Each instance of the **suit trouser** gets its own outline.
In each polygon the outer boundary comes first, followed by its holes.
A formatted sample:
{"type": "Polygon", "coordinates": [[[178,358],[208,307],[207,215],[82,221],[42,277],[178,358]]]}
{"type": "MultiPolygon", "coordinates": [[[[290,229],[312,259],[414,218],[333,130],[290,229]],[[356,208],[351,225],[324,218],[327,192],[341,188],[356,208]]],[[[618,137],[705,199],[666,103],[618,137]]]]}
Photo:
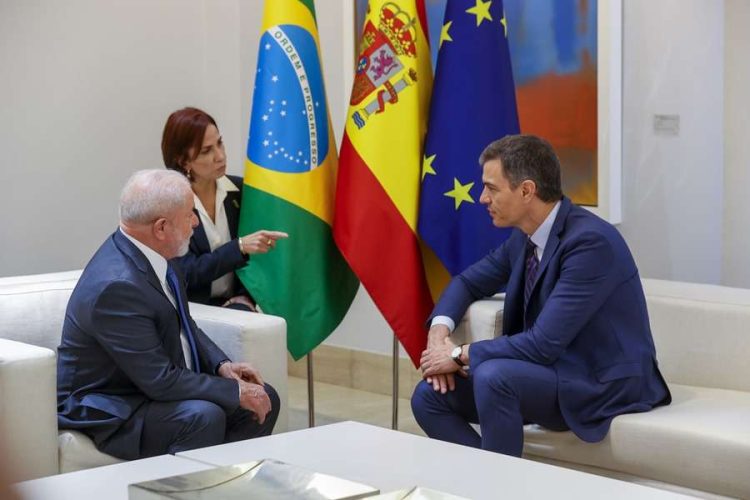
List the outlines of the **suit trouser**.
{"type": "Polygon", "coordinates": [[[523,423],[536,423],[552,430],[568,430],[559,408],[557,393],[557,376],[553,367],[512,359],[493,359],[481,363],[467,379],[456,376],[456,389],[443,394],[434,390],[431,384],[422,381],[418,384],[412,397],[412,407],[416,420],[427,435],[433,438],[515,456],[521,456],[523,445],[523,423]],[[470,423],[480,423],[481,436],[471,427],[470,423]]]}
{"type": "Polygon", "coordinates": [[[265,388],[271,402],[271,410],[262,425],[258,423],[253,413],[240,407],[230,414],[216,404],[207,400],[152,401],[145,403],[131,417],[116,429],[107,433],[104,439],[94,438],[100,450],[111,455],[128,460],[184,451],[235,441],[270,435],[277,420],[280,408],[280,401],[278,395],[272,386],[265,384],[265,388]],[[134,442],[140,435],[140,443],[134,442]]]}
{"type": "Polygon", "coordinates": [[[278,395],[270,385],[266,384],[265,387],[271,401],[272,407],[263,424],[258,423],[253,413],[240,407],[230,414],[214,403],[203,400],[189,400],[173,402],[150,402],[146,412],[141,441],[141,456],[146,457],[168,453],[173,454],[183,451],[235,441],[270,435],[279,413],[280,403],[278,395]]]}

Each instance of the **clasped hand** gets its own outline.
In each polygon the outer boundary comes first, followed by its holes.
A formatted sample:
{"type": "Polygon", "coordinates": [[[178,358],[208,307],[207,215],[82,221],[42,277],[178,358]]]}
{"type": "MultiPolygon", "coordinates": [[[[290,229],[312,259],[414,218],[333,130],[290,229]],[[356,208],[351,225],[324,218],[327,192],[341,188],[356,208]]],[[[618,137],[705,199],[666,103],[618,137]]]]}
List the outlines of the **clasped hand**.
{"type": "Polygon", "coordinates": [[[434,390],[444,394],[455,389],[455,374],[464,377],[468,376],[466,370],[458,365],[451,357],[451,352],[457,346],[450,339],[447,328],[441,326],[432,328],[428,337],[428,342],[427,349],[422,352],[420,363],[422,374],[426,382],[432,385],[434,390]]]}
{"type": "Polygon", "coordinates": [[[248,363],[237,363],[229,362],[221,365],[218,371],[220,376],[237,380],[240,387],[240,406],[254,413],[256,418],[261,425],[264,422],[266,417],[271,410],[271,404],[270,399],[264,388],[264,382],[258,370],[248,363]]]}

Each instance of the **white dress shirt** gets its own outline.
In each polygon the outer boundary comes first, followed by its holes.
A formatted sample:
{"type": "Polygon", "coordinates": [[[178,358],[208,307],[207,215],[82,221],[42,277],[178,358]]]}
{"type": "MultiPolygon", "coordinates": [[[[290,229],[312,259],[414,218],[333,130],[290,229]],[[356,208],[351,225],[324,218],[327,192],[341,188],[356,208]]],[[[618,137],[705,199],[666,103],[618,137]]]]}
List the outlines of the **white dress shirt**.
{"type": "MultiPolygon", "coordinates": [[[[194,202],[208,241],[211,251],[215,251],[219,247],[231,240],[231,236],[224,204],[228,192],[240,190],[225,176],[216,180],[215,221],[212,221],[205,208],[197,195],[194,194],[194,202]]],[[[214,280],[211,285],[210,297],[227,297],[232,295],[234,280],[234,273],[230,272],[214,280]]]]}
{"type": "MultiPolygon", "coordinates": [[[[167,266],[167,261],[158,253],[146,245],[129,235],[120,228],[120,232],[134,244],[143,254],[149,262],[159,281],[165,294],[177,311],[176,301],[166,280],[167,266]]],[[[193,362],[189,342],[181,324],[180,325],[180,337],[184,358],[188,369],[193,369],[193,362]]]]}
{"type": "MultiPolygon", "coordinates": [[[[542,256],[545,248],[553,225],[562,202],[558,201],[554,206],[548,215],[542,223],[530,237],[531,241],[536,245],[535,251],[538,261],[541,262],[542,256]]],[[[431,322],[431,326],[441,324],[447,326],[451,333],[455,330],[455,324],[453,319],[447,316],[435,316],[431,322]]]]}

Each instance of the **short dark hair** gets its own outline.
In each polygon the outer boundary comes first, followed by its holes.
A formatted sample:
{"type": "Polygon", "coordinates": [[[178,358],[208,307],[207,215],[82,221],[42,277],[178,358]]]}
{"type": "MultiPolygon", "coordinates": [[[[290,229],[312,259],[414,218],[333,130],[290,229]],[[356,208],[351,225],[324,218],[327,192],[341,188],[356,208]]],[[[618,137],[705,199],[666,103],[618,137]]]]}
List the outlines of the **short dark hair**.
{"type": "Polygon", "coordinates": [[[536,194],[542,201],[547,202],[557,201],[563,196],[561,186],[561,171],[559,161],[552,146],[545,140],[537,136],[520,134],[506,136],[489,144],[480,155],[479,162],[482,166],[489,161],[497,159],[501,161],[504,174],[514,190],[525,180],[532,180],[536,185],[536,194]]]}
{"type": "Polygon", "coordinates": [[[206,130],[211,125],[217,126],[215,121],[210,115],[199,109],[191,107],[186,107],[172,113],[168,118],[164,128],[161,145],[162,153],[165,166],[169,169],[175,170],[187,176],[184,165],[196,158],[201,149],[206,130]]]}

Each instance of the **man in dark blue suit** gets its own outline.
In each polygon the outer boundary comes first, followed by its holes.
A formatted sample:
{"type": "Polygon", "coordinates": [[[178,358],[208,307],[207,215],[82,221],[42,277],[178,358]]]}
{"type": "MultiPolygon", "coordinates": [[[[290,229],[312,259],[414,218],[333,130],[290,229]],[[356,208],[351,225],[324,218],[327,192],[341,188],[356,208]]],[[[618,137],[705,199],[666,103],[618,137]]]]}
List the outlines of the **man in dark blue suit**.
{"type": "Polygon", "coordinates": [[[186,450],[270,434],[279,412],[279,399],[274,389],[263,381],[260,374],[248,363],[233,363],[197,326],[190,316],[183,279],[167,261],[185,253],[197,220],[193,210],[193,194],[185,177],[174,171],[147,170],[135,173],[123,189],[120,201],[120,228],[105,241],[85,268],[71,296],[64,321],[62,339],[58,351],[58,422],[60,427],[79,430],[91,437],[99,450],[122,459],[133,459],[186,450]]]}
{"type": "Polygon", "coordinates": [[[452,280],[431,315],[428,345],[421,358],[423,377],[412,398],[412,409],[419,424],[430,437],[516,456],[523,452],[523,423],[535,423],[553,430],[571,430],[582,440],[593,443],[604,439],[613,417],[625,413],[647,411],[672,399],[659,371],[644,296],[636,265],[623,238],[612,225],[574,204],[562,194],[559,161],[548,142],[530,135],[515,135],[490,143],[480,157],[484,187],[479,201],[486,206],[495,226],[516,228],[505,243],[452,280]],[[449,336],[472,302],[494,294],[506,286],[502,337],[456,346],[449,336]],[[480,424],[481,438],[469,424],[480,424]]]}

